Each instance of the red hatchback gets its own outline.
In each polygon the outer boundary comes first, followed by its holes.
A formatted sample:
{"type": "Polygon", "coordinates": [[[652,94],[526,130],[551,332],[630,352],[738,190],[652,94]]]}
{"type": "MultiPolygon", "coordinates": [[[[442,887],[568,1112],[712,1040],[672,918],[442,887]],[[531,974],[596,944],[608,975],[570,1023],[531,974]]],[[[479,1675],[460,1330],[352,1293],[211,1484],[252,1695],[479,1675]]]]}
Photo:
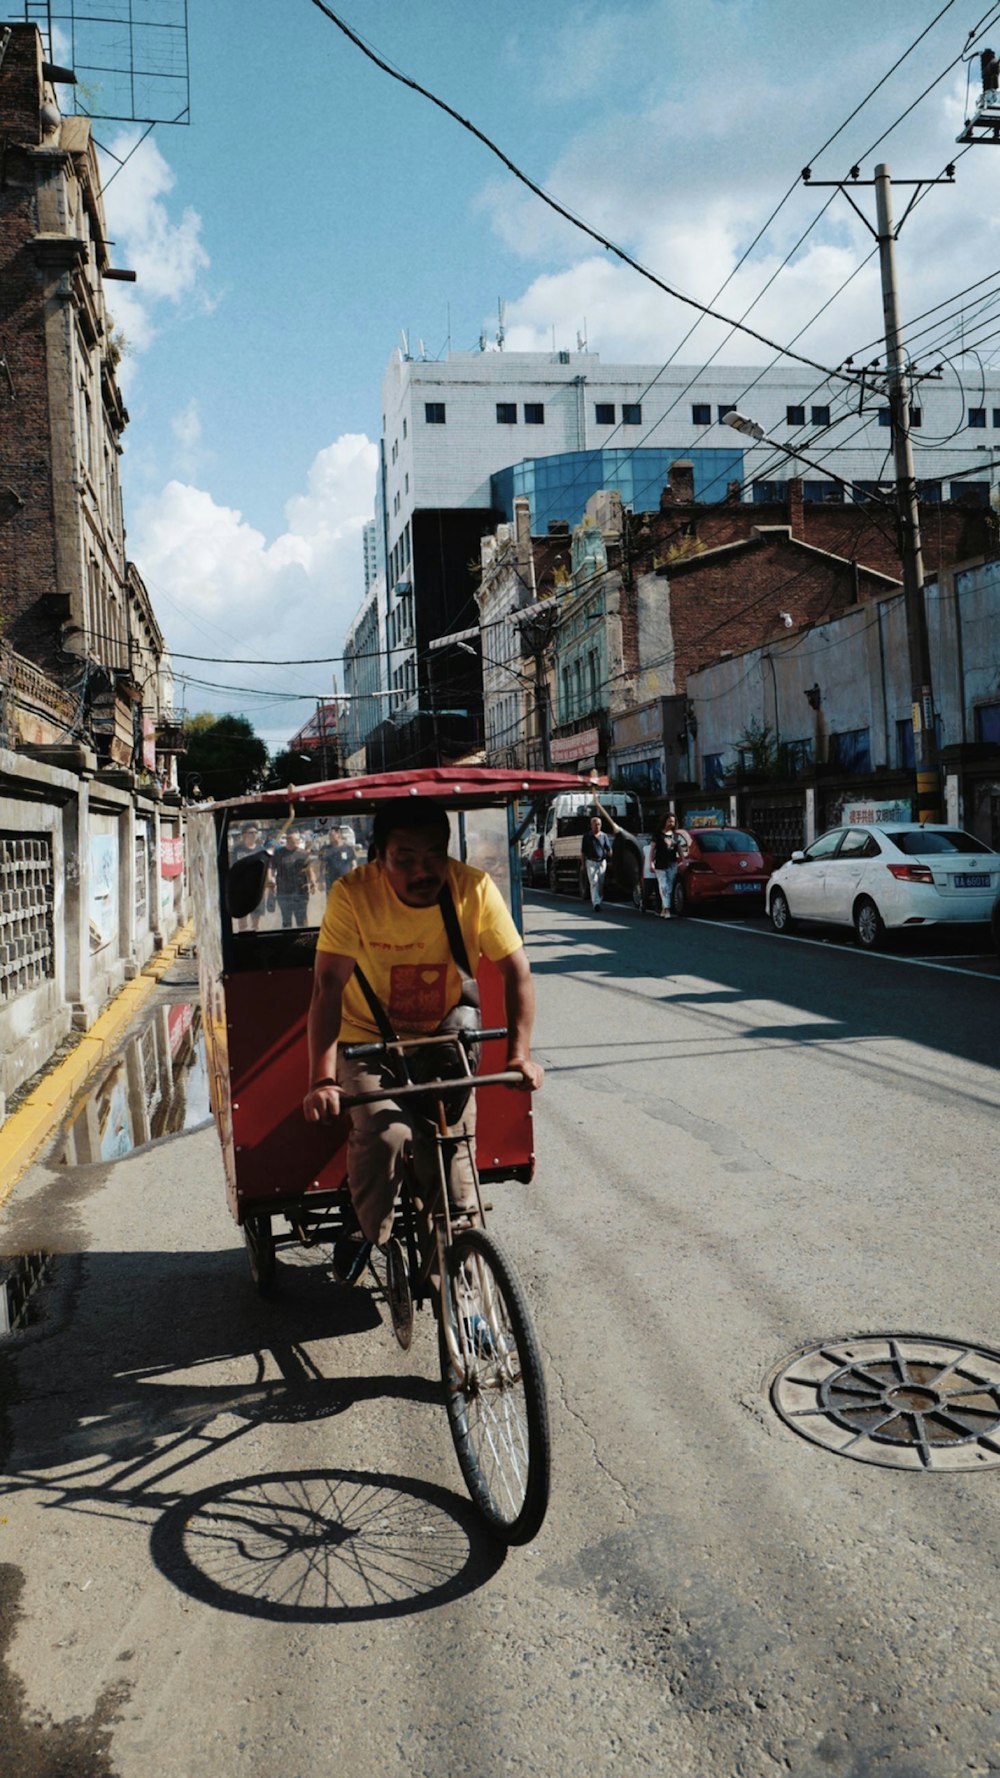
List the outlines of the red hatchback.
{"type": "Polygon", "coordinates": [[[772,857],[763,853],[754,834],[738,828],[718,827],[688,831],[689,851],[679,866],[673,892],[672,911],[679,916],[711,904],[747,902],[752,911],[763,912],[765,887],[774,867],[772,857]]]}

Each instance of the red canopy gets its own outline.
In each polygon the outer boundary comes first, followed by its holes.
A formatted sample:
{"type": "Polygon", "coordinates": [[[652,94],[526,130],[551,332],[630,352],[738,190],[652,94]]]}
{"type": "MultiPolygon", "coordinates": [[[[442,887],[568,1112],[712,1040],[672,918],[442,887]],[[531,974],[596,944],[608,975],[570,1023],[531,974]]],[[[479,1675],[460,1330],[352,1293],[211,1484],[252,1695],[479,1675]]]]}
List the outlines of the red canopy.
{"type": "Polygon", "coordinates": [[[408,796],[430,798],[454,808],[482,806],[489,803],[551,796],[561,792],[587,792],[607,785],[607,779],[594,775],[583,777],[576,773],[497,770],[480,766],[454,766],[381,773],[263,791],[218,803],[195,805],[200,809],[264,810],[276,806],[287,807],[290,801],[302,807],[317,806],[359,811],[384,799],[408,796]]]}

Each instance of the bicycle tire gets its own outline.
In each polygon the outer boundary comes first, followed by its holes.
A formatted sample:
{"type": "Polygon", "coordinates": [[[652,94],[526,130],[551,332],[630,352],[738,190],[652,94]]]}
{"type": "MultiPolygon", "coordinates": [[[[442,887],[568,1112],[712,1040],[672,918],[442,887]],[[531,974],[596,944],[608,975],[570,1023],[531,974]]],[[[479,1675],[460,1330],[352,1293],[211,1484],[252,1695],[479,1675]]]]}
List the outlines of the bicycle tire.
{"type": "Polygon", "coordinates": [[[276,1266],[275,1243],[271,1215],[246,1215],[243,1226],[244,1240],[250,1272],[257,1291],[262,1296],[271,1296],[276,1288],[276,1266]]]}
{"type": "Polygon", "coordinates": [[[460,1230],[449,1249],[447,1279],[443,1281],[439,1322],[439,1353],[446,1408],[460,1468],[474,1505],[496,1538],[510,1545],[527,1543],[536,1536],[544,1520],[549,1498],[551,1458],[548,1410],[542,1362],[524,1291],[511,1263],[497,1242],[481,1229],[460,1230]],[[478,1317],[480,1328],[470,1331],[478,1317]]]}

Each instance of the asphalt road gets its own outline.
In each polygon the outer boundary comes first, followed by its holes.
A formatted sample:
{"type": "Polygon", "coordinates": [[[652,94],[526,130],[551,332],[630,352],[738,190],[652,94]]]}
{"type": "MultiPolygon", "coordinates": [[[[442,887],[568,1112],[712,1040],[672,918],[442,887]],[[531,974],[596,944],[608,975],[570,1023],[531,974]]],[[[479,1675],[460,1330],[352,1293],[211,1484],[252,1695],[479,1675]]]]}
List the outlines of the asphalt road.
{"type": "MultiPolygon", "coordinates": [[[[537,1182],[496,1188],[494,1221],[527,1283],[546,1354],[554,1420],[555,1484],[549,1519],[536,1543],[501,1560],[470,1519],[439,1403],[431,1327],[402,1356],[367,1291],[337,1291],[318,1256],[291,1267],[275,1305],[257,1302],[224,1203],[214,1130],[200,1129],[96,1169],[38,1165],[0,1216],[0,1252],[46,1247],[60,1256],[33,1326],[0,1347],[5,1485],[0,1507],[0,1740],[18,1777],[308,1778],[345,1771],[436,1778],[592,1778],[609,1770],[698,1778],[792,1772],[798,1778],[945,1778],[1000,1770],[997,1593],[1000,1517],[991,1394],[978,1380],[1000,1344],[996,1180],[998,980],[989,967],[773,937],[760,923],[661,921],[535,896],[527,909],[548,1081],[536,1104],[537,1182]],[[912,1428],[930,1426],[926,1366],[901,1407],[897,1442],[871,1444],[871,1380],[840,1396],[834,1439],[914,1466],[859,1461],[793,1432],[771,1405],[770,1382],[799,1353],[821,1348],[832,1371],[881,1334],[934,1340],[974,1379],[977,1436],[959,1445],[953,1418],[925,1466],[912,1428]]],[[[793,1384],[797,1407],[820,1401],[816,1387],[793,1384]]]]}

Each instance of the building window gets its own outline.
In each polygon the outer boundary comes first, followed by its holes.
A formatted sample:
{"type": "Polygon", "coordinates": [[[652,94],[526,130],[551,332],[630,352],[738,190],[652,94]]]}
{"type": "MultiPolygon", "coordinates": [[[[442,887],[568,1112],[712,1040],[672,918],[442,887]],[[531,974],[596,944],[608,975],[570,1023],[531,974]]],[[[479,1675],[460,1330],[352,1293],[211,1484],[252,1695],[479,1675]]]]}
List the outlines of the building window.
{"type": "Polygon", "coordinates": [[[974,504],[984,507],[988,507],[990,503],[990,483],[986,481],[956,481],[951,484],[950,497],[952,501],[974,504]]]}
{"type": "Polygon", "coordinates": [[[878,424],[882,427],[891,427],[892,421],[891,409],[888,407],[883,407],[878,410],[878,424]]]}
{"type": "Polygon", "coordinates": [[[757,504],[783,503],[787,497],[787,482],[782,480],[762,480],[753,482],[753,502],[757,504]]]}
{"type": "Polygon", "coordinates": [[[841,484],[830,481],[803,481],[803,497],[805,501],[835,504],[844,504],[844,489],[841,484]]]}
{"type": "Polygon", "coordinates": [[[975,712],[976,735],[979,742],[1000,745],[1000,702],[978,706],[975,712]]]}
{"type": "Polygon", "coordinates": [[[613,425],[615,421],[615,405],[611,403],[595,403],[595,420],[598,425],[613,425]]]}
{"type": "Polygon", "coordinates": [[[444,402],[425,402],[425,423],[429,425],[444,425],[446,421],[446,407],[444,402]]]}
{"type": "Polygon", "coordinates": [[[870,751],[870,734],[868,728],[829,734],[828,758],[830,763],[849,773],[866,773],[871,770],[870,751]]]}
{"type": "Polygon", "coordinates": [[[863,505],[871,503],[895,502],[895,484],[889,483],[861,481],[853,483],[852,490],[854,504],[863,505]]]}
{"type": "Polygon", "coordinates": [[[911,429],[920,429],[922,426],[922,410],[918,407],[911,405],[910,410],[910,423],[911,429]]]}
{"type": "Polygon", "coordinates": [[[730,413],[736,412],[736,404],[732,403],[726,403],[724,404],[719,404],[717,410],[717,416],[720,423],[724,422],[726,416],[730,413]]]}
{"type": "Polygon", "coordinates": [[[705,789],[718,789],[723,787],[726,776],[723,754],[719,753],[703,755],[702,768],[703,784],[705,789]]]}
{"type": "Polygon", "coordinates": [[[984,429],[986,425],[986,412],[985,408],[979,407],[970,407],[968,410],[968,426],[972,429],[984,429]]]}
{"type": "Polygon", "coordinates": [[[622,425],[642,425],[642,411],[641,404],[635,403],[622,403],[622,425]]]}
{"type": "Polygon", "coordinates": [[[516,403],[496,403],[496,419],[498,424],[517,424],[517,408],[516,403]]]}
{"type": "Polygon", "coordinates": [[[808,739],[782,742],[779,749],[779,762],[785,777],[794,779],[800,776],[811,767],[813,760],[813,741],[808,739]]]}
{"type": "Polygon", "coordinates": [[[805,410],[804,406],[798,405],[788,405],[786,408],[786,424],[794,426],[800,426],[805,424],[805,410]]]}
{"type": "Polygon", "coordinates": [[[707,403],[693,403],[692,408],[692,423],[696,425],[707,425],[711,423],[711,406],[707,403]]]}
{"type": "Polygon", "coordinates": [[[939,504],[942,499],[942,485],[940,481],[918,481],[917,486],[918,499],[925,503],[939,504]]]}
{"type": "Polygon", "coordinates": [[[407,421],[405,417],[402,422],[402,434],[404,441],[407,436],[407,421]]]}
{"type": "Polygon", "coordinates": [[[527,424],[540,425],[544,424],[544,403],[524,403],[524,422],[527,424]]]}
{"type": "Polygon", "coordinates": [[[830,409],[828,405],[812,405],[810,411],[811,422],[813,425],[826,426],[830,425],[830,409]]]}

